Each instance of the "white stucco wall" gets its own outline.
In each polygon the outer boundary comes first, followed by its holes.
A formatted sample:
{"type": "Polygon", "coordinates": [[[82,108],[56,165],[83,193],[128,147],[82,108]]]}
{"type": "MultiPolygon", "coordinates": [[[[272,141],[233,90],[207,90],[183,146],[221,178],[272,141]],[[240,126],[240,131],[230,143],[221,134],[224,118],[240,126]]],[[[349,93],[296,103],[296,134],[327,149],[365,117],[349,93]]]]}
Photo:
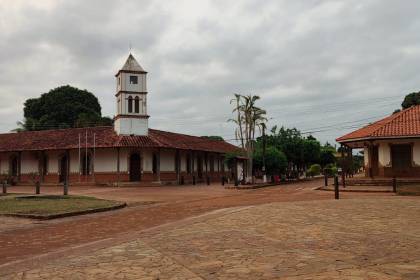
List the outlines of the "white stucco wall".
{"type": "MultiPolygon", "coordinates": [[[[391,144],[408,144],[413,145],[413,160],[416,165],[420,165],[420,140],[412,139],[395,139],[391,140],[386,140],[376,141],[373,143],[378,145],[378,159],[380,166],[391,167],[391,144]]],[[[365,166],[367,166],[369,157],[369,151],[365,146],[364,151],[364,160],[365,166]]]]}
{"type": "Polygon", "coordinates": [[[219,167],[219,160],[220,160],[218,156],[215,156],[214,159],[214,171],[218,172],[219,170],[220,172],[219,167]]]}
{"type": "MultiPolygon", "coordinates": [[[[69,154],[70,156],[70,173],[74,173],[78,174],[80,169],[79,157],[78,150],[70,150],[69,154]]],[[[81,151],[81,158],[83,158],[84,152],[85,152],[84,149],[82,153],[81,151]]],[[[83,164],[85,164],[84,162],[83,164]]]]}
{"type": "Polygon", "coordinates": [[[120,74],[116,79],[117,87],[117,91],[121,90],[124,91],[146,92],[147,92],[147,79],[146,74],[140,74],[124,73],[120,73],[120,74]],[[136,84],[130,84],[130,76],[137,76],[138,78],[138,83],[136,84]],[[121,81],[119,85],[118,84],[118,78],[121,77],[121,81]]]}
{"type": "Polygon", "coordinates": [[[364,147],[364,164],[366,168],[368,166],[369,158],[369,151],[367,147],[364,147]]]}
{"type": "Polygon", "coordinates": [[[416,165],[420,165],[420,141],[416,141],[415,143],[414,141],[413,152],[413,160],[416,165]]]}
{"type": "Polygon", "coordinates": [[[243,176],[244,169],[243,168],[243,164],[242,162],[238,162],[237,167],[237,172],[238,180],[242,180],[243,176]]]}
{"type": "Polygon", "coordinates": [[[45,154],[47,154],[48,164],[47,169],[48,167],[48,173],[58,173],[59,162],[58,161],[58,155],[63,152],[56,151],[49,151],[45,154]]]}
{"type": "Polygon", "coordinates": [[[120,149],[120,172],[127,172],[128,170],[128,156],[130,151],[127,149],[120,149]]]}
{"type": "Polygon", "coordinates": [[[0,175],[3,174],[8,174],[9,172],[9,158],[11,154],[9,153],[1,153],[0,156],[0,175]]]}
{"type": "Polygon", "coordinates": [[[197,170],[198,162],[197,164],[198,159],[197,155],[194,155],[193,158],[194,158],[192,166],[193,172],[197,172],[197,170]]]}
{"type": "Polygon", "coordinates": [[[175,151],[167,150],[163,150],[161,151],[160,162],[160,167],[161,171],[174,171],[175,169],[175,151]]]}
{"type": "Polygon", "coordinates": [[[115,119],[114,128],[117,134],[128,135],[148,135],[148,119],[144,118],[120,118],[116,120],[115,119]]]}
{"type": "Polygon", "coordinates": [[[380,166],[382,166],[386,167],[391,166],[391,151],[389,143],[383,142],[379,144],[378,151],[378,159],[380,166]]]}
{"type": "Polygon", "coordinates": [[[95,154],[94,168],[95,172],[117,172],[117,149],[111,149],[96,149],[95,154]]]}
{"type": "Polygon", "coordinates": [[[148,149],[144,149],[146,150],[142,150],[141,154],[142,162],[142,169],[143,171],[152,172],[153,170],[153,151],[148,149]]]}
{"type": "Polygon", "coordinates": [[[185,152],[181,152],[180,155],[180,163],[181,161],[180,170],[182,172],[186,172],[187,170],[187,154],[185,152]]]}
{"type": "Polygon", "coordinates": [[[21,155],[21,174],[25,174],[34,173],[38,172],[38,158],[36,153],[34,152],[22,152],[21,155]]]}

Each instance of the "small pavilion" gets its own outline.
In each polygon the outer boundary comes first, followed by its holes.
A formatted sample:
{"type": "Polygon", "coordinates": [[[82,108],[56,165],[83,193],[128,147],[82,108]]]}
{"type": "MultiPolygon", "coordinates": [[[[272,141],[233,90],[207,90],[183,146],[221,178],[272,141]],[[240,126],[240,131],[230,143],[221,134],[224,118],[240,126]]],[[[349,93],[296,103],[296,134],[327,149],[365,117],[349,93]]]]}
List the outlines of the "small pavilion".
{"type": "Polygon", "coordinates": [[[407,177],[412,178],[416,177],[420,178],[420,105],[416,105],[389,116],[336,139],[344,148],[350,150],[356,148],[363,149],[365,172],[366,177],[407,177]]]}

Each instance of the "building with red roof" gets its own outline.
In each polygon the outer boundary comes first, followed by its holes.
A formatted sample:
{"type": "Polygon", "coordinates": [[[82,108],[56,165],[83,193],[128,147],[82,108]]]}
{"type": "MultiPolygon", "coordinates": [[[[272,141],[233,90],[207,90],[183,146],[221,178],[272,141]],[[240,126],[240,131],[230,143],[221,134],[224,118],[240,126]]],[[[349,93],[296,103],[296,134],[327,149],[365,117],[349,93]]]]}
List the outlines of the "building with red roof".
{"type": "Polygon", "coordinates": [[[33,131],[0,134],[0,174],[6,174],[17,182],[28,182],[36,173],[44,183],[75,182],[85,183],[87,182],[112,184],[124,182],[167,183],[178,183],[204,180],[208,177],[218,181],[223,176],[235,176],[239,179],[243,174],[245,159],[238,157],[235,166],[227,166],[224,160],[226,153],[235,153],[239,155],[242,151],[238,147],[224,141],[220,141],[194,136],[151,129],[148,127],[147,100],[147,73],[130,53],[126,62],[116,75],[117,84],[116,103],[117,110],[113,126],[33,131]]]}
{"type": "Polygon", "coordinates": [[[370,177],[378,176],[385,177],[420,177],[420,105],[416,105],[401,111],[336,139],[337,142],[349,148],[364,148],[364,159],[366,175],[370,177]]]}

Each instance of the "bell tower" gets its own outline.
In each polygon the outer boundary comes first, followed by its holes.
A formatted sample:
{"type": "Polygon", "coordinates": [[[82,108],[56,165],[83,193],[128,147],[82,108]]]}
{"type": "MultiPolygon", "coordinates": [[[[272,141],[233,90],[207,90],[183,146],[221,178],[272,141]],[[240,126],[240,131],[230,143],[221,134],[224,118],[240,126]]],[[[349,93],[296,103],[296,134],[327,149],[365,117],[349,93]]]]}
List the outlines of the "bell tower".
{"type": "Polygon", "coordinates": [[[147,90],[146,77],[147,73],[139,64],[131,53],[130,53],[124,65],[115,76],[117,85],[116,90],[116,100],[117,106],[116,115],[114,118],[114,129],[118,135],[127,135],[148,136],[148,120],[149,116],[147,114],[147,90]]]}

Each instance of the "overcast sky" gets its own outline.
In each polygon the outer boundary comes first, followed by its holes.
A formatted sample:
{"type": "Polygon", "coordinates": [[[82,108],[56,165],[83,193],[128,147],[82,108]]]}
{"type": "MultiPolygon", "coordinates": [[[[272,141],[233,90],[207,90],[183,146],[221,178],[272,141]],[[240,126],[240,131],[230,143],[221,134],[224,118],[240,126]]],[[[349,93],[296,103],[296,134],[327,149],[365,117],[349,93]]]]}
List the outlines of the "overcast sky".
{"type": "Polygon", "coordinates": [[[323,1],[319,0],[227,1],[115,1],[85,1],[81,0],[61,1],[16,1],[0,0],[0,132],[6,132],[16,127],[16,121],[23,119],[23,102],[55,87],[67,84],[91,91],[99,98],[104,115],[113,116],[115,112],[115,74],[125,61],[131,42],[133,54],[148,73],[150,127],[195,135],[220,135],[227,139],[234,138],[233,125],[226,122],[231,116],[230,100],[234,93],[261,95],[260,106],[267,109],[271,125],[295,127],[304,132],[316,131],[312,134],[323,142],[330,141],[355,128],[384,116],[397,109],[406,94],[420,89],[420,0],[395,0],[323,1]]]}

